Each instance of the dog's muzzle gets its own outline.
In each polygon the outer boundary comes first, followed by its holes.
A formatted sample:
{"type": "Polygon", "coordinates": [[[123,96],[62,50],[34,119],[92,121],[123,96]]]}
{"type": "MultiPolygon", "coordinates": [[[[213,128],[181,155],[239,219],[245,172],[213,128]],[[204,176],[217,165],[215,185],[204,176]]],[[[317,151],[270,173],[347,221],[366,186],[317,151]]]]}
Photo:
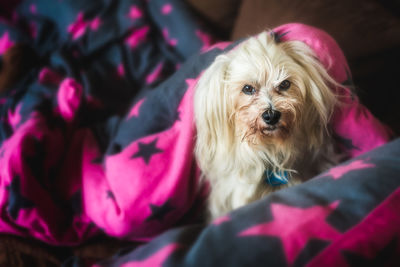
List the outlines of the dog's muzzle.
{"type": "Polygon", "coordinates": [[[262,114],[262,118],[266,124],[271,125],[275,125],[279,120],[281,116],[281,113],[279,111],[272,109],[268,109],[262,114]]]}

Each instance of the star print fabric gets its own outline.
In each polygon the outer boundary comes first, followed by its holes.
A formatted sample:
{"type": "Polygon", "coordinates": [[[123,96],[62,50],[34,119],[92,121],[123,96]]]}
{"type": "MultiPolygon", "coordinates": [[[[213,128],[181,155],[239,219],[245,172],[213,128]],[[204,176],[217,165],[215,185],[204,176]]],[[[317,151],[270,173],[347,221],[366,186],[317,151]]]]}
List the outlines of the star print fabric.
{"type": "Polygon", "coordinates": [[[178,223],[193,207],[199,195],[196,181],[198,172],[192,156],[193,136],[191,101],[194,83],[203,66],[215,57],[215,53],[208,56],[200,67],[196,61],[183,65],[188,58],[211,45],[213,38],[181,0],[160,0],[91,1],[73,0],[69,1],[27,0],[20,3],[9,17],[0,21],[0,58],[11,47],[20,42],[28,43],[38,55],[39,63],[6,93],[0,96],[0,218],[0,232],[32,237],[57,245],[71,245],[79,243],[102,232],[119,237],[134,240],[149,239],[178,223]],[[178,68],[185,66],[186,71],[173,80],[167,80],[178,68]]]}
{"type": "MultiPolygon", "coordinates": [[[[198,186],[199,171],[193,156],[195,132],[193,120],[193,96],[196,83],[201,74],[219,54],[234,48],[239,43],[220,43],[212,46],[213,39],[188,10],[181,0],[84,1],[80,0],[63,1],[30,0],[22,2],[11,21],[0,22],[0,47],[4,52],[20,40],[29,40],[40,59],[37,65],[0,99],[0,232],[35,238],[53,245],[76,245],[103,232],[114,237],[137,241],[149,241],[172,227],[192,222],[203,199],[205,189],[198,186]]],[[[334,211],[351,207],[358,211],[351,203],[343,207],[340,199],[324,199],[325,192],[319,195],[320,203],[308,202],[297,207],[290,202],[263,204],[268,214],[252,212],[250,206],[248,219],[237,223],[235,235],[248,247],[262,247],[265,238],[283,247],[273,260],[295,264],[303,257],[304,245],[319,250],[330,240],[339,238],[346,228],[338,228],[325,221],[334,211]],[[302,224],[308,224],[307,216],[315,217],[321,226],[298,237],[293,245],[290,238],[302,224]],[[288,225],[288,236],[272,237],[279,229],[277,223],[291,218],[290,213],[299,224],[288,225]],[[266,237],[257,238],[259,232],[265,233],[266,237]]],[[[351,157],[359,155],[389,141],[389,131],[362,106],[355,97],[348,97],[349,105],[336,113],[332,122],[337,138],[342,141],[344,153],[351,157]]],[[[288,24],[274,30],[278,42],[296,39],[305,42],[314,50],[333,77],[341,84],[349,80],[348,68],[342,52],[327,34],[314,28],[299,24],[288,24]]],[[[141,255],[134,258],[138,264],[159,265],[168,260],[171,255],[182,251],[196,239],[201,227],[193,226],[190,233],[183,234],[183,241],[157,243],[149,249],[144,248],[141,255]]],[[[333,168],[327,175],[340,184],[342,176],[350,172],[375,170],[378,163],[363,159],[333,168]]],[[[227,216],[205,230],[213,232],[219,226],[229,225],[233,217],[227,216]]],[[[350,249],[348,256],[356,258],[350,249]]],[[[172,237],[179,232],[165,234],[172,237]]],[[[348,192],[335,188],[336,192],[348,192]]]]}
{"type": "Polygon", "coordinates": [[[269,266],[399,266],[400,240],[400,215],[398,211],[400,200],[400,139],[398,139],[379,148],[337,166],[335,170],[328,171],[300,185],[272,193],[265,198],[218,218],[208,226],[200,225],[191,225],[168,231],[147,244],[131,250],[125,250],[123,255],[100,262],[94,266],[269,266]]]}

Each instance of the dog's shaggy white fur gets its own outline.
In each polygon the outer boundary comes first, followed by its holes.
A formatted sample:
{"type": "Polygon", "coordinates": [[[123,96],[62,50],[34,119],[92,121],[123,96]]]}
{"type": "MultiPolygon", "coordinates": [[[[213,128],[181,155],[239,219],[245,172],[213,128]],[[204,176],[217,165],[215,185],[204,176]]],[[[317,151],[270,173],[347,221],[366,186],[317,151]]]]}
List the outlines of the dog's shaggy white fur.
{"type": "Polygon", "coordinates": [[[195,121],[197,132],[195,154],[204,178],[210,182],[211,190],[208,202],[210,219],[214,218],[257,199],[266,194],[286,186],[295,184],[310,178],[338,162],[337,157],[329,131],[329,121],[335,106],[338,102],[333,90],[338,84],[332,79],[307,45],[299,41],[276,42],[270,32],[264,32],[243,42],[231,51],[218,56],[197,82],[194,100],[195,121]],[[272,186],[265,182],[265,171],[276,173],[274,175],[289,182],[285,185],[272,186]]]}

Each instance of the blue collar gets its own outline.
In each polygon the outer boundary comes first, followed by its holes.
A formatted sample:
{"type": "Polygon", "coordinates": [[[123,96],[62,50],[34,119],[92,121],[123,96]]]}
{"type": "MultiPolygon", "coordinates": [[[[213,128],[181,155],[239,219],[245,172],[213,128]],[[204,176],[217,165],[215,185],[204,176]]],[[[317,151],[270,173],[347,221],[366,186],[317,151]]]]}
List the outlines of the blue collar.
{"type": "Polygon", "coordinates": [[[278,186],[283,185],[288,183],[288,172],[286,171],[282,171],[277,173],[273,172],[272,171],[267,169],[264,173],[264,180],[266,184],[273,186],[278,186]]]}

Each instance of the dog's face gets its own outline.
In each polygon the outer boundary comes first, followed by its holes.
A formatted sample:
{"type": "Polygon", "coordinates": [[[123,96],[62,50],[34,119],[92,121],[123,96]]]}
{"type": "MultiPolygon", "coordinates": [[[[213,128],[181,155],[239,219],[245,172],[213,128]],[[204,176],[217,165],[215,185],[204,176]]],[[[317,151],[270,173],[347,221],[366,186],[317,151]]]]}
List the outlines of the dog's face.
{"type": "Polygon", "coordinates": [[[306,74],[296,62],[281,49],[276,49],[270,48],[268,51],[264,46],[255,42],[244,44],[244,47],[239,48],[241,51],[233,55],[225,76],[225,82],[233,103],[231,111],[236,136],[249,144],[253,146],[281,143],[291,137],[294,131],[299,131],[301,120],[312,103],[307,103],[307,99],[306,90],[303,77],[306,74]]]}
{"type": "MultiPolygon", "coordinates": [[[[292,151],[302,143],[311,148],[320,146],[326,133],[329,118],[333,111],[336,99],[330,87],[335,84],[307,45],[298,41],[292,41],[277,43],[269,33],[265,32],[257,36],[245,41],[228,53],[218,56],[209,68],[204,73],[197,84],[195,96],[195,117],[198,134],[196,152],[198,159],[208,162],[205,168],[210,164],[223,161],[229,153],[243,154],[250,158],[252,154],[265,154],[264,160],[271,161],[278,165],[289,158],[292,151]]],[[[246,161],[245,156],[235,156],[234,160],[238,161],[232,164],[249,164],[250,160],[242,163],[238,160],[246,161]]]]}

